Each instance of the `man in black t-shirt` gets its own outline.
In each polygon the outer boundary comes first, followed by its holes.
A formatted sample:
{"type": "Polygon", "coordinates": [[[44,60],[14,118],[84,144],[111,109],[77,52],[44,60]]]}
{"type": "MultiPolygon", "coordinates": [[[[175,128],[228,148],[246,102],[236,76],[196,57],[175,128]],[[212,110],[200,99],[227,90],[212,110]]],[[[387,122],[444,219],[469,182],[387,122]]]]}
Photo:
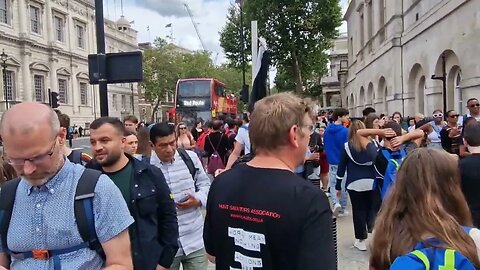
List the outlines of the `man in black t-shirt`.
{"type": "Polygon", "coordinates": [[[313,269],[332,270],[336,268],[332,227],[332,214],[327,197],[322,191],[293,173],[294,168],[303,163],[308,145],[310,134],[314,127],[309,107],[299,98],[291,94],[283,93],[264,98],[256,103],[250,122],[250,140],[255,147],[256,157],[248,163],[240,164],[218,176],[211,186],[207,203],[207,211],[204,229],[204,242],[210,260],[216,262],[216,269],[315,270],[313,269]]]}
{"type": "Polygon", "coordinates": [[[480,124],[474,122],[474,124],[466,126],[464,132],[464,141],[471,155],[464,158],[459,161],[459,165],[461,177],[461,186],[471,212],[474,226],[476,227],[480,226],[480,183],[479,179],[480,171],[480,124]]]}

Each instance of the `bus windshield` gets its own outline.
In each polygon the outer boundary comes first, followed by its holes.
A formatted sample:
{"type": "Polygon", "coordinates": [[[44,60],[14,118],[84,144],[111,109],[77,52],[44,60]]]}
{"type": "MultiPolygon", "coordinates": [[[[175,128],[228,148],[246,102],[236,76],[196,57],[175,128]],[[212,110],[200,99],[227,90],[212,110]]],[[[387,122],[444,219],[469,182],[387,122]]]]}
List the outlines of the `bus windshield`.
{"type": "Polygon", "coordinates": [[[211,81],[209,80],[189,80],[187,81],[182,81],[178,83],[178,96],[181,97],[210,97],[211,91],[211,81]]]}

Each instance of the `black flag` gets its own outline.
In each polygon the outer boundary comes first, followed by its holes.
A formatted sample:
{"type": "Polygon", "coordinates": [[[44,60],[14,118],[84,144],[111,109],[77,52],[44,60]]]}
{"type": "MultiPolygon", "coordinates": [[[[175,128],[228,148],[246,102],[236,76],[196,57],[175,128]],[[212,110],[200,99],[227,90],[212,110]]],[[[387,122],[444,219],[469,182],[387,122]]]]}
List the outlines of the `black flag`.
{"type": "Polygon", "coordinates": [[[255,70],[255,76],[253,85],[250,97],[250,101],[248,107],[248,111],[252,113],[254,106],[255,102],[267,96],[267,80],[269,69],[271,57],[270,56],[270,52],[266,49],[266,45],[264,42],[260,42],[258,51],[258,55],[255,70]]]}

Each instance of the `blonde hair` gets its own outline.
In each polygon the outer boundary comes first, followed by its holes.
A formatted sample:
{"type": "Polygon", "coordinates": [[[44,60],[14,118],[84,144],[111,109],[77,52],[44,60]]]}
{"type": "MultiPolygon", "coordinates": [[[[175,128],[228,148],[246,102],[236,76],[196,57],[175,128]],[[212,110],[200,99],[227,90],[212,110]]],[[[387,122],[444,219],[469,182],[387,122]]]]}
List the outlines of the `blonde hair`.
{"type": "MultiPolygon", "coordinates": [[[[292,126],[297,125],[301,131],[304,124],[304,119],[307,114],[313,118],[310,106],[303,100],[297,96],[291,93],[282,93],[266,97],[255,103],[254,109],[250,117],[249,135],[252,144],[256,151],[264,149],[275,149],[287,143],[288,139],[288,133],[292,126]]],[[[302,133],[306,136],[310,133],[302,133]]]]}
{"type": "Polygon", "coordinates": [[[434,149],[420,148],[409,153],[398,170],[395,183],[392,187],[388,197],[383,203],[378,217],[375,224],[375,233],[371,242],[370,269],[375,270],[389,269],[395,259],[411,251],[417,243],[423,242],[430,246],[453,249],[458,251],[472,262],[476,269],[480,269],[480,263],[475,244],[473,240],[464,230],[461,226],[472,226],[471,214],[467,203],[461,189],[460,177],[458,165],[448,153],[434,149]],[[425,241],[433,237],[441,242],[439,244],[432,244],[425,241]]]}
{"type": "Polygon", "coordinates": [[[364,129],[366,128],[364,123],[363,122],[358,120],[354,120],[351,124],[349,128],[348,137],[348,142],[356,151],[360,152],[362,149],[362,145],[360,141],[360,140],[356,134],[359,129],[364,129]]]}

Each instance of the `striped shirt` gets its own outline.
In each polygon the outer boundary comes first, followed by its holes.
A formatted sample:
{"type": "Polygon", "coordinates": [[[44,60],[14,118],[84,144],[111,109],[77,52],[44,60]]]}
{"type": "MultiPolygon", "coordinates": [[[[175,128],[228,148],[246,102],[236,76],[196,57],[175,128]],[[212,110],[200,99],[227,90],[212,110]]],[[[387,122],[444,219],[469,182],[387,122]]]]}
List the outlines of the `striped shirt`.
{"type": "MultiPolygon", "coordinates": [[[[177,151],[172,162],[162,162],[153,151],[150,161],[150,164],[161,169],[164,175],[168,185],[174,197],[175,202],[178,202],[190,193],[192,195],[201,202],[202,207],[205,207],[210,186],[210,180],[208,176],[205,172],[201,163],[197,155],[191,151],[187,151],[192,160],[197,171],[194,181],[185,163],[182,159],[177,151]]],[[[179,250],[176,256],[187,255],[204,248],[203,237],[203,226],[204,222],[200,207],[183,210],[177,209],[177,214],[179,229],[179,250]]]]}

